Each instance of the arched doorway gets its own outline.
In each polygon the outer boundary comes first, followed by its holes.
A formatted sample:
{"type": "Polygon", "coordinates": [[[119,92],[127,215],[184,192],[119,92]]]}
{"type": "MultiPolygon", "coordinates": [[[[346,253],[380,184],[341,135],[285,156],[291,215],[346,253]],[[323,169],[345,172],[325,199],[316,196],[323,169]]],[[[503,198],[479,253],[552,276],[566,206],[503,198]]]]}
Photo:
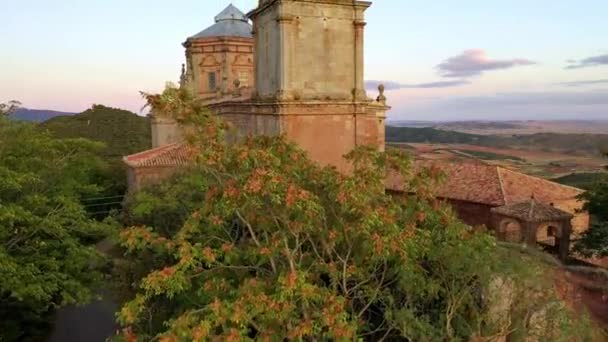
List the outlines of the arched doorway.
{"type": "Polygon", "coordinates": [[[547,251],[554,253],[558,252],[561,234],[561,228],[560,224],[550,223],[539,225],[536,234],[536,241],[538,245],[547,251]]]}
{"type": "Polygon", "coordinates": [[[500,230],[499,230],[502,235],[504,240],[508,242],[517,243],[521,242],[523,239],[522,225],[516,220],[512,219],[504,219],[500,225],[500,230]]]}

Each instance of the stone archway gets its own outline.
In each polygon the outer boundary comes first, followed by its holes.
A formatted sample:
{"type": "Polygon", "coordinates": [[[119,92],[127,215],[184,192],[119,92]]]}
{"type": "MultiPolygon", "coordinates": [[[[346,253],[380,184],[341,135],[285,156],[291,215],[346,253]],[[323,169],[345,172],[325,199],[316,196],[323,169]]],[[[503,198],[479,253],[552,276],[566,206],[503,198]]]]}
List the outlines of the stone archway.
{"type": "Polygon", "coordinates": [[[537,228],[536,237],[537,243],[555,247],[559,244],[559,239],[561,236],[561,231],[562,229],[561,224],[553,223],[546,223],[541,225],[537,228]]]}
{"type": "Polygon", "coordinates": [[[509,242],[523,242],[531,246],[539,245],[545,248],[557,253],[562,260],[566,260],[569,253],[572,214],[542,203],[534,199],[527,201],[490,209],[499,234],[499,238],[509,242]]]}
{"type": "Polygon", "coordinates": [[[520,222],[514,219],[510,218],[504,218],[500,223],[499,227],[499,231],[505,241],[514,243],[518,243],[522,241],[524,237],[523,231],[522,230],[522,226],[520,222]]]}
{"type": "Polygon", "coordinates": [[[549,252],[557,254],[559,252],[562,241],[563,224],[558,222],[546,222],[537,226],[536,235],[536,243],[542,248],[549,252]]]}

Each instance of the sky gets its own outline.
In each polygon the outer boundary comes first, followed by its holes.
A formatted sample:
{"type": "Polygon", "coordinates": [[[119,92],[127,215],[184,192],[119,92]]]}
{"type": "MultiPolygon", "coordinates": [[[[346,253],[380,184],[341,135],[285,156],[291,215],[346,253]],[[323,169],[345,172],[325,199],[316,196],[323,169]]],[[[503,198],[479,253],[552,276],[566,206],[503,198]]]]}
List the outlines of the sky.
{"type": "MultiPolygon", "coordinates": [[[[385,84],[390,111],[388,120],[523,120],[546,119],[608,119],[608,0],[468,0],[452,1],[428,0],[375,0],[366,17],[365,73],[370,96],[374,96],[378,83],[385,84]]],[[[213,24],[213,17],[232,1],[226,0],[3,0],[0,24],[0,101],[19,100],[25,107],[75,112],[81,112],[95,103],[128,109],[140,113],[143,103],[138,91],[160,92],[167,81],[177,82],[184,57],[182,41],[213,24]]],[[[258,0],[232,0],[233,4],[245,12],[255,7],[258,0]]]]}

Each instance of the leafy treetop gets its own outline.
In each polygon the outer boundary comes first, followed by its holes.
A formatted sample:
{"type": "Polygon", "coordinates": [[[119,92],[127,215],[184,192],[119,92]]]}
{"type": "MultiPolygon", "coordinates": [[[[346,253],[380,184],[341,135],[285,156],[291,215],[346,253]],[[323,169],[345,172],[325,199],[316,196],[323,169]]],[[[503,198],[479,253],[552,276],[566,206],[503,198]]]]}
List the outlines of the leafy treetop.
{"type": "MultiPolygon", "coordinates": [[[[589,229],[582,236],[575,246],[575,249],[584,256],[593,257],[608,257],[608,173],[604,172],[590,189],[580,197],[585,201],[584,210],[588,211],[591,216],[591,224],[589,229]]],[[[608,152],[603,152],[608,158],[608,152]]]]}
{"type": "MultiPolygon", "coordinates": [[[[70,140],[55,139],[32,124],[12,121],[0,116],[0,277],[0,306],[7,308],[18,307],[22,310],[38,315],[63,305],[86,302],[92,296],[91,287],[101,274],[94,269],[100,258],[91,242],[105,234],[106,225],[90,220],[80,198],[93,196],[100,190],[93,183],[92,176],[101,163],[95,154],[100,148],[99,144],[82,139],[70,140]]],[[[2,336],[8,341],[13,339],[22,340],[29,331],[27,325],[20,329],[10,325],[11,318],[21,315],[21,311],[1,310],[0,330],[8,334],[2,336]]]]}
{"type": "MultiPolygon", "coordinates": [[[[358,148],[347,156],[353,166],[352,173],[344,175],[329,167],[321,167],[309,160],[305,152],[281,137],[257,137],[235,144],[226,144],[223,137],[226,127],[184,90],[170,86],[162,95],[145,95],[153,110],[174,113],[192,127],[191,142],[194,162],[190,169],[169,184],[135,193],[131,209],[134,220],[149,224],[130,227],[122,233],[122,243],[135,261],[151,260],[153,265],[137,264],[142,277],[134,280],[133,297],[121,309],[119,320],[124,327],[122,339],[129,341],[156,339],[161,341],[202,340],[351,340],[356,339],[383,340],[401,337],[410,340],[455,340],[506,333],[511,326],[497,323],[489,316],[483,292],[499,272],[508,272],[499,261],[495,240],[488,235],[477,232],[459,222],[451,209],[432,195],[440,174],[436,169],[412,170],[410,158],[397,151],[381,153],[367,147],[358,148]],[[395,198],[385,193],[384,180],[388,170],[400,173],[409,191],[395,198]],[[156,215],[158,208],[174,213],[172,223],[156,215]]],[[[548,331],[563,333],[551,326],[548,331]]]]}

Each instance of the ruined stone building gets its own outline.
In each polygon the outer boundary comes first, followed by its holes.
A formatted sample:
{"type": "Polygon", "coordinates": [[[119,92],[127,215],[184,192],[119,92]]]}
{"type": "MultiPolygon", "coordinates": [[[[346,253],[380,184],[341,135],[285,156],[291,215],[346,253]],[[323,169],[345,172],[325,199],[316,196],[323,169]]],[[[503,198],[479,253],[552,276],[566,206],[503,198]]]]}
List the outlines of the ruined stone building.
{"type": "MultiPolygon", "coordinates": [[[[283,135],[307,151],[312,160],[348,172],[349,166],[342,157],[359,145],[372,145],[384,150],[385,117],[388,107],[382,91],[376,101],[368,98],[364,86],[364,45],[365,11],[372,3],[355,0],[259,0],[259,6],[246,15],[231,4],[216,16],[214,25],[188,38],[184,44],[186,57],[180,81],[182,87],[188,87],[209,105],[211,110],[236,127],[237,138],[252,135],[283,135]]],[[[551,240],[562,249],[567,248],[571,228],[567,215],[576,216],[574,230],[584,230],[588,221],[574,210],[581,206],[575,198],[581,191],[515,172],[490,166],[470,166],[453,164],[443,166],[449,177],[439,196],[451,202],[462,219],[472,225],[485,225],[497,230],[497,235],[514,242],[551,240]],[[526,210],[519,207],[520,203],[534,209],[526,210]]],[[[188,147],[182,141],[182,129],[172,118],[152,117],[153,149],[125,157],[131,190],[169,177],[178,168],[188,163],[188,147]]],[[[388,190],[399,192],[398,180],[388,179],[388,190]]]]}

